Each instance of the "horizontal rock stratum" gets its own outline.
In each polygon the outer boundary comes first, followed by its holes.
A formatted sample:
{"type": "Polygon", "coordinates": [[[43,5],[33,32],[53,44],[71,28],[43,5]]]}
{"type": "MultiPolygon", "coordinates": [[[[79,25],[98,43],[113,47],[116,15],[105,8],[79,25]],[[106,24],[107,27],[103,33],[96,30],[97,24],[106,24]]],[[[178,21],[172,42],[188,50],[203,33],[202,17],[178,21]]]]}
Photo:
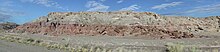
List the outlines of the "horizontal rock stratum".
{"type": "Polygon", "coordinates": [[[15,32],[26,32],[35,34],[39,34],[58,35],[88,35],[95,36],[100,35],[119,36],[139,36],[150,37],[158,39],[163,38],[175,38],[173,39],[182,38],[192,38],[194,37],[193,32],[201,32],[205,31],[209,32],[215,32],[219,31],[220,27],[220,16],[214,16],[202,18],[187,17],[181,16],[164,16],[149,12],[137,12],[125,11],[121,11],[119,12],[54,12],[50,13],[46,16],[43,16],[31,22],[25,24],[18,27],[13,30],[15,32]]]}

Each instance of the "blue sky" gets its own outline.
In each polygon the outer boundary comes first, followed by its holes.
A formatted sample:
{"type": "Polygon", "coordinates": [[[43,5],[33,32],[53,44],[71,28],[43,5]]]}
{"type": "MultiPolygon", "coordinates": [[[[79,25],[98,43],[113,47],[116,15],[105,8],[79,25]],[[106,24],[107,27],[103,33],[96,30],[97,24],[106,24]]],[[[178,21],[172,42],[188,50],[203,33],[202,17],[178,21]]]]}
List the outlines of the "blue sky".
{"type": "Polygon", "coordinates": [[[111,11],[122,11],[131,10],[141,12],[153,12],[164,15],[168,15],[187,16],[201,17],[212,16],[220,16],[220,0],[0,0],[0,21],[8,21],[15,22],[21,24],[31,21],[38,18],[38,17],[47,15],[50,12],[70,12],[89,11],[104,11],[102,12],[111,11]]]}

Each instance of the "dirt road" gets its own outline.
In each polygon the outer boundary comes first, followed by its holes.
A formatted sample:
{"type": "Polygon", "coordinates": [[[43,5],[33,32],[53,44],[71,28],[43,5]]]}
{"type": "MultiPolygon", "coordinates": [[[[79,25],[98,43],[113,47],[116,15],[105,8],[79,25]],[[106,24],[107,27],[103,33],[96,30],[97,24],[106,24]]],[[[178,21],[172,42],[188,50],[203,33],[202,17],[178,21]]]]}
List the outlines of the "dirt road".
{"type": "Polygon", "coordinates": [[[0,41],[0,52],[62,52],[64,51],[54,50],[48,50],[47,48],[43,47],[36,46],[21,44],[19,43],[9,42],[1,40],[0,41]]]}

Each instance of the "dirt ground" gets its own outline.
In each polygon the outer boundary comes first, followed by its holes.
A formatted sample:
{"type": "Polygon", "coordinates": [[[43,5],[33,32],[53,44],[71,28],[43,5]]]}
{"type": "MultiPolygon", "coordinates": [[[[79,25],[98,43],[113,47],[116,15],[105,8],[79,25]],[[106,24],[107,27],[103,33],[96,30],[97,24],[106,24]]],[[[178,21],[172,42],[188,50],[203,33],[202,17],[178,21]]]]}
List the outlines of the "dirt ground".
{"type": "Polygon", "coordinates": [[[6,41],[0,40],[0,52],[62,52],[64,51],[56,50],[48,50],[47,48],[43,47],[36,46],[21,44],[12,42],[8,42],[6,41]]]}
{"type": "MultiPolygon", "coordinates": [[[[64,44],[68,43],[72,46],[83,46],[88,45],[97,46],[101,46],[111,48],[118,47],[122,47],[122,46],[127,48],[128,49],[147,49],[154,52],[165,52],[166,50],[165,44],[166,45],[170,43],[180,43],[186,46],[197,46],[204,51],[206,51],[211,52],[209,50],[214,49],[218,49],[219,52],[220,48],[219,46],[220,44],[220,33],[206,32],[199,32],[201,33],[196,33],[195,32],[196,36],[200,36],[200,38],[196,38],[180,39],[150,39],[142,37],[132,37],[126,36],[128,37],[110,36],[92,36],[78,35],[72,36],[74,35],[68,36],[69,35],[61,36],[51,36],[47,35],[31,34],[25,34],[27,33],[20,34],[14,33],[10,33],[0,34],[3,35],[14,35],[24,37],[32,38],[36,39],[40,39],[48,41],[58,42],[62,44],[64,44]]],[[[30,51],[32,52],[36,50],[40,50],[43,52],[53,52],[58,50],[47,50],[46,48],[34,46],[28,45],[24,45],[15,43],[7,42],[1,40],[0,43],[0,47],[1,47],[0,51],[7,52],[21,51],[23,52],[25,51],[30,52],[30,51]],[[31,49],[32,47],[33,49],[33,50],[31,49]],[[10,49],[7,48],[12,48],[10,49]]]]}

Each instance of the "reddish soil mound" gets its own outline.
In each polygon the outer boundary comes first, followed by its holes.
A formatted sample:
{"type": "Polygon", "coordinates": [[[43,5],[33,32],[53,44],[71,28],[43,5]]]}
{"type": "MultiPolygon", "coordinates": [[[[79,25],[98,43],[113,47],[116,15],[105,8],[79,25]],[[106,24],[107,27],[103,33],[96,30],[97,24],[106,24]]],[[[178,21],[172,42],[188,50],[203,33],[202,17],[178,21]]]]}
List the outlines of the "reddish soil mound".
{"type": "Polygon", "coordinates": [[[17,27],[17,28],[13,30],[17,32],[24,31],[22,32],[27,32],[35,34],[43,34],[56,35],[60,35],[64,34],[69,35],[77,35],[82,34],[94,36],[98,35],[102,35],[117,36],[145,36],[152,37],[157,39],[170,38],[177,39],[186,38],[190,38],[194,37],[194,35],[190,33],[178,31],[174,31],[161,29],[156,26],[131,26],[115,25],[95,25],[75,24],[62,24],[53,22],[47,23],[49,22],[36,22],[34,23],[29,23],[25,24],[22,26],[17,27]]]}

